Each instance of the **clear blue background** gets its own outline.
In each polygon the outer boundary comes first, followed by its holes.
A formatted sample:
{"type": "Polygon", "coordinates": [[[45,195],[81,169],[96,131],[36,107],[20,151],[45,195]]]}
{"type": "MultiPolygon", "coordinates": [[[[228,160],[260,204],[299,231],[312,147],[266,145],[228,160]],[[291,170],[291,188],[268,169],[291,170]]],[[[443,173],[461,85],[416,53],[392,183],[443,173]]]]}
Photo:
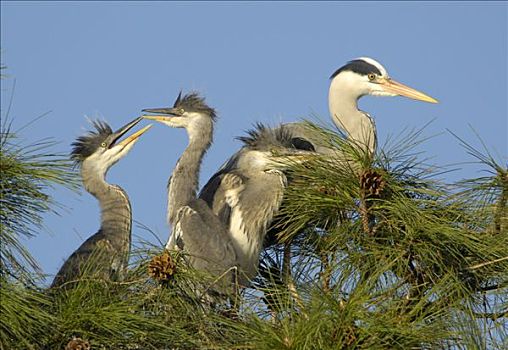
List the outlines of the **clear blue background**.
{"type": "MultiPolygon", "coordinates": [[[[398,133],[405,127],[419,127],[434,119],[425,135],[440,134],[422,147],[436,164],[443,165],[471,160],[453,137],[444,131],[448,128],[474,144],[479,145],[469,126],[473,127],[502,161],[507,162],[507,2],[427,3],[423,2],[349,3],[314,2],[254,3],[207,2],[200,3],[128,2],[1,2],[1,26],[2,65],[7,65],[9,78],[2,80],[2,115],[4,119],[15,78],[16,84],[10,117],[14,118],[14,127],[19,127],[48,111],[49,115],[22,131],[28,142],[52,136],[61,143],[54,149],[68,153],[73,140],[90,127],[84,116],[105,118],[115,129],[139,115],[141,108],[171,105],[180,89],[200,91],[220,113],[214,145],[204,160],[201,184],[241,145],[233,139],[257,121],[272,123],[292,121],[315,114],[328,121],[328,78],[333,71],[351,59],[369,55],[384,64],[391,76],[438,99],[441,104],[433,105],[401,98],[383,98],[367,97],[361,100],[361,107],[375,117],[381,144],[388,134],[398,133]]],[[[169,234],[165,221],[167,178],[187,142],[185,132],[157,124],[140,140],[131,153],[110,171],[108,180],[123,187],[131,198],[134,219],[150,227],[165,242],[169,234]]],[[[55,274],[65,258],[99,227],[99,213],[97,201],[85,191],[80,195],[58,188],[51,194],[65,207],[60,216],[46,215],[46,231],[26,243],[47,274],[55,274]]],[[[482,166],[460,166],[457,172],[445,175],[448,181],[481,174],[482,166]]],[[[147,232],[135,227],[134,234],[152,240],[147,232]]]]}

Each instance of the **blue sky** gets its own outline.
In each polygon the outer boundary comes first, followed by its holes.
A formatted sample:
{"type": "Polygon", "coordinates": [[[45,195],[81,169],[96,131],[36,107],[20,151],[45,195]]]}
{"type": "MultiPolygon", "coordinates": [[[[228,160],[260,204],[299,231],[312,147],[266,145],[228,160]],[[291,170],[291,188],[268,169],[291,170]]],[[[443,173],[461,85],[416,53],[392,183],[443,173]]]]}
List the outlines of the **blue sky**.
{"type": "MultiPolygon", "coordinates": [[[[201,185],[241,144],[233,139],[258,121],[274,124],[316,115],[328,122],[328,76],[349,60],[361,56],[370,56],[384,64],[391,76],[438,99],[441,104],[435,105],[399,98],[365,97],[359,104],[375,118],[381,144],[389,134],[396,134],[406,127],[420,127],[433,120],[425,135],[439,135],[421,147],[440,166],[471,160],[446,128],[477,145],[471,126],[502,161],[506,163],[507,149],[508,6],[506,2],[338,2],[288,2],[278,3],[194,2],[190,3],[138,2],[1,2],[1,35],[2,65],[6,65],[9,78],[1,81],[3,119],[16,82],[10,115],[16,129],[49,110],[48,115],[22,131],[28,142],[50,137],[60,142],[54,149],[68,154],[72,141],[90,127],[85,117],[105,119],[115,128],[138,116],[142,108],[166,106],[173,102],[180,89],[200,91],[219,112],[214,144],[203,164],[201,185]]],[[[157,124],[145,134],[128,156],[111,169],[107,180],[123,187],[130,196],[134,219],[151,228],[165,242],[169,234],[165,221],[167,179],[186,144],[186,133],[157,124]]],[[[45,216],[46,230],[26,243],[47,274],[54,274],[69,254],[99,228],[99,211],[97,201],[85,191],[80,195],[57,188],[51,194],[65,207],[59,214],[45,216]]],[[[479,165],[460,166],[458,171],[447,175],[448,180],[482,175],[479,165]]],[[[132,233],[151,240],[145,231],[135,227],[132,233]]]]}

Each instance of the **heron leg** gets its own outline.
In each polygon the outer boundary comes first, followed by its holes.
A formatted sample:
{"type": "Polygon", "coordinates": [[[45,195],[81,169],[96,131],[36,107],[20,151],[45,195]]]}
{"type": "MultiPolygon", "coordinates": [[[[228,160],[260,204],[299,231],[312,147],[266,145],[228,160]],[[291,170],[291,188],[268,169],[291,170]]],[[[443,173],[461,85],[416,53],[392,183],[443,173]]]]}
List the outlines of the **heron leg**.
{"type": "Polygon", "coordinates": [[[236,315],[238,314],[240,303],[240,289],[238,279],[238,269],[235,265],[233,268],[233,279],[232,283],[233,287],[233,293],[231,302],[232,306],[233,313],[236,315]]]}

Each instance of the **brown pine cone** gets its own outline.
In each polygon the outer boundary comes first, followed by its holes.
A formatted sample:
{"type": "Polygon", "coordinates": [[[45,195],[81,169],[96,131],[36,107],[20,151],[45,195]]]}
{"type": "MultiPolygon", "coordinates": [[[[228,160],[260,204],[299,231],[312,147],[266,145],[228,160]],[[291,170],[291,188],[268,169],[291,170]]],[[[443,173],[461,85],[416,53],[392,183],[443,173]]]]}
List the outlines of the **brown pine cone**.
{"type": "Polygon", "coordinates": [[[78,337],[73,337],[73,339],[66,345],[65,350],[89,350],[92,348],[91,347],[89,342],[78,337]]]}
{"type": "Polygon", "coordinates": [[[161,282],[168,281],[173,278],[176,271],[176,264],[171,256],[166,249],[161,255],[154,256],[148,267],[148,272],[151,277],[161,282]]]}
{"type": "Polygon", "coordinates": [[[360,187],[363,192],[366,196],[373,197],[379,197],[386,185],[386,181],[384,180],[383,175],[379,172],[372,169],[368,169],[363,172],[360,176],[360,187]]]}

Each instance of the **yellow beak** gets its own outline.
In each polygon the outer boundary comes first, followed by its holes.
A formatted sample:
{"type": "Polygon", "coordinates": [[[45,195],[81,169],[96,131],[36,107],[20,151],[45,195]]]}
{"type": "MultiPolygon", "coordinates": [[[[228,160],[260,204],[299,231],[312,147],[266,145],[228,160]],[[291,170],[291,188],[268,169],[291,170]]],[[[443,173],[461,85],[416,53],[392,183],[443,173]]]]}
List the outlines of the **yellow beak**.
{"type": "Polygon", "coordinates": [[[421,92],[403,84],[394,80],[390,79],[383,79],[379,81],[379,83],[384,91],[394,94],[407,97],[413,99],[431,103],[438,103],[437,100],[421,92]]]}
{"type": "Polygon", "coordinates": [[[146,126],[128,137],[120,142],[116,146],[124,147],[131,143],[132,142],[136,141],[139,137],[149,129],[151,128],[152,124],[150,124],[146,126]]]}
{"type": "Polygon", "coordinates": [[[175,118],[179,118],[177,117],[169,116],[165,115],[165,116],[152,115],[150,116],[143,116],[144,119],[154,120],[159,122],[170,121],[175,118]]]}

